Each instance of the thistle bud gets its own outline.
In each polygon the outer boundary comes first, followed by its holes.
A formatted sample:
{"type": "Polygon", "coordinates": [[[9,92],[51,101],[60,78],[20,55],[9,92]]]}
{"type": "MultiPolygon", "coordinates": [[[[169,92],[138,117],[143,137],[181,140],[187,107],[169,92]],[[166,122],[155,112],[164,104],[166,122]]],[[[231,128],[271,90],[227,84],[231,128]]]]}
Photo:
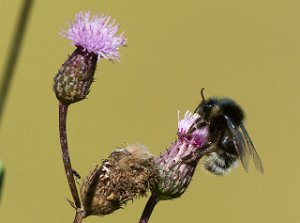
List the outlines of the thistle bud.
{"type": "Polygon", "coordinates": [[[158,168],[159,174],[158,180],[155,185],[152,192],[158,200],[174,199],[182,195],[187,188],[191,180],[199,160],[204,153],[208,138],[208,131],[207,127],[197,128],[197,121],[199,118],[199,114],[193,114],[187,111],[183,120],[178,120],[178,140],[163,154],[156,160],[158,168]]]}
{"type": "Polygon", "coordinates": [[[81,186],[80,190],[83,206],[87,215],[107,215],[121,208],[127,201],[137,197],[146,195],[146,193],[153,184],[157,175],[157,171],[155,161],[152,155],[148,151],[144,145],[138,144],[128,145],[126,148],[119,148],[112,152],[108,158],[103,161],[101,165],[96,166],[85,178],[81,186]]]}
{"type": "Polygon", "coordinates": [[[90,18],[90,12],[84,13],[78,13],[74,22],[69,25],[69,30],[61,32],[61,35],[71,40],[77,48],[61,67],[54,79],[54,84],[53,89],[59,101],[64,104],[70,104],[85,99],[89,92],[90,87],[94,79],[94,74],[96,69],[97,61],[103,58],[113,61],[114,60],[119,60],[120,55],[118,50],[120,46],[124,46],[126,44],[126,40],[123,36],[122,32],[119,36],[115,35],[119,28],[119,24],[114,24],[115,20],[111,21],[111,17],[102,15],[99,17],[95,15],[90,18]]]}
{"type": "Polygon", "coordinates": [[[85,99],[89,92],[90,87],[94,79],[94,75],[96,67],[97,61],[97,55],[93,53],[87,51],[81,47],[78,47],[73,53],[65,62],[59,70],[57,74],[54,79],[54,84],[53,88],[57,98],[60,101],[64,104],[68,104],[76,102],[85,99]]]}

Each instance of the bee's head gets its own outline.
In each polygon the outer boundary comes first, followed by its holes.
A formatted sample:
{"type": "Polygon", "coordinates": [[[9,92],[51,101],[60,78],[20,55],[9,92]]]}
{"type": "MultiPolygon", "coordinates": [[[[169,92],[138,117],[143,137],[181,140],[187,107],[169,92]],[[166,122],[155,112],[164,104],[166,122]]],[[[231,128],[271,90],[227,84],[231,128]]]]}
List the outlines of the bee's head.
{"type": "Polygon", "coordinates": [[[202,101],[198,107],[195,112],[196,112],[201,116],[207,120],[213,119],[213,118],[221,115],[221,110],[219,105],[218,104],[218,99],[216,98],[210,98],[206,100],[202,100],[202,101]]]}
{"type": "Polygon", "coordinates": [[[195,113],[197,113],[201,116],[207,120],[214,118],[215,116],[219,116],[221,114],[220,112],[220,108],[218,105],[218,101],[220,101],[216,98],[211,98],[205,99],[204,94],[204,88],[201,89],[201,94],[202,100],[198,107],[196,108],[195,113]]]}
{"type": "Polygon", "coordinates": [[[197,113],[205,119],[210,122],[225,122],[224,117],[225,116],[227,116],[233,122],[237,125],[240,125],[244,118],[244,115],[243,111],[239,105],[231,99],[229,98],[214,98],[216,97],[206,99],[204,96],[203,91],[204,93],[204,88],[201,89],[201,94],[202,100],[200,104],[196,109],[195,112],[197,113]]]}

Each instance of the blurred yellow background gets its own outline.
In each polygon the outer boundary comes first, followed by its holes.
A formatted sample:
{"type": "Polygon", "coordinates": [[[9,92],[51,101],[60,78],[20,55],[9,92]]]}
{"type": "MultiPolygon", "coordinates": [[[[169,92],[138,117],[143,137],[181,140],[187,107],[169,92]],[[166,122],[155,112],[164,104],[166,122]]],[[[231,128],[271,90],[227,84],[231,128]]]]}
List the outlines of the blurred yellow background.
{"type": "MultiPolygon", "coordinates": [[[[74,211],[65,199],[71,198],[64,173],[58,135],[58,103],[52,90],[53,77],[67,57],[75,49],[69,41],[59,36],[60,28],[67,28],[67,20],[73,20],[78,11],[91,10],[95,13],[109,14],[118,20],[128,39],[128,47],[121,49],[121,63],[102,60],[98,67],[88,100],[70,106],[68,117],[68,136],[73,167],[84,177],[93,165],[102,161],[115,147],[137,142],[145,143],[154,155],[158,155],[175,140],[177,127],[177,111],[193,110],[200,101],[200,88],[206,87],[205,96],[229,96],[236,100],[245,110],[247,115],[246,126],[265,167],[265,175],[259,175],[251,165],[249,175],[240,167],[225,177],[215,177],[205,173],[199,165],[189,188],[180,199],[159,202],[149,222],[188,222],[273,223],[286,222],[293,223],[300,222],[300,169],[298,163],[300,156],[300,105],[299,101],[300,65],[300,2],[291,0],[219,0],[163,1],[159,0],[103,1],[96,0],[74,1],[74,0],[34,1],[23,45],[12,83],[0,129],[0,157],[7,170],[0,210],[0,221],[9,223],[72,222],[74,211]]],[[[2,71],[22,1],[1,1],[0,16],[1,33],[0,38],[0,67],[2,71]]],[[[143,198],[128,203],[125,208],[103,218],[91,217],[84,219],[85,223],[108,222],[138,222],[147,199],[143,198]]]]}

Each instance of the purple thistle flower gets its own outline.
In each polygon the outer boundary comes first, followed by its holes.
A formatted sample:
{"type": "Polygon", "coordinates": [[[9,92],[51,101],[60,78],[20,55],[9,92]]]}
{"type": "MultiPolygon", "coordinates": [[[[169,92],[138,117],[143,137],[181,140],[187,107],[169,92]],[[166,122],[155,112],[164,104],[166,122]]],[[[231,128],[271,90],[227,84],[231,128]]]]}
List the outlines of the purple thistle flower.
{"type": "Polygon", "coordinates": [[[208,133],[207,129],[198,129],[194,126],[195,124],[200,117],[197,113],[192,114],[191,112],[187,111],[185,114],[184,119],[180,120],[179,114],[179,110],[178,112],[178,138],[181,140],[186,142],[190,144],[194,144],[196,146],[202,147],[204,142],[203,138],[207,138],[208,133]],[[193,131],[190,129],[194,127],[193,131]]]}
{"type": "Polygon", "coordinates": [[[71,40],[77,48],[75,50],[67,59],[59,70],[54,79],[53,89],[58,100],[63,104],[68,105],[85,99],[89,93],[91,84],[94,80],[94,76],[97,64],[97,60],[104,58],[112,61],[119,60],[120,55],[118,50],[120,46],[124,46],[127,40],[123,36],[124,32],[116,36],[119,26],[119,24],[115,24],[115,20],[111,21],[111,17],[102,15],[99,17],[95,15],[90,18],[90,12],[83,13],[81,12],[77,14],[74,22],[69,24],[69,29],[60,33],[63,36],[71,40]]]}
{"type": "Polygon", "coordinates": [[[175,199],[181,196],[185,191],[190,183],[199,160],[203,156],[208,153],[209,137],[209,131],[207,126],[200,126],[198,125],[201,118],[197,113],[193,114],[192,112],[187,111],[183,119],[179,120],[179,112],[178,115],[178,139],[168,148],[166,152],[162,154],[157,158],[156,162],[158,170],[158,177],[153,188],[151,188],[152,194],[147,203],[139,222],[142,223],[147,223],[157,203],[161,200],[175,199]]]}
{"type": "Polygon", "coordinates": [[[102,15],[99,17],[96,15],[90,17],[90,13],[89,11],[85,13],[81,12],[77,14],[74,22],[69,24],[69,30],[64,30],[60,33],[62,36],[71,40],[75,46],[79,47],[80,46],[90,52],[97,54],[99,59],[103,58],[111,60],[119,60],[120,55],[118,50],[120,46],[124,46],[127,41],[124,37],[124,32],[118,35],[115,35],[119,28],[119,23],[115,24],[115,19],[111,20],[111,16],[102,15]]]}
{"type": "Polygon", "coordinates": [[[194,172],[199,160],[205,153],[205,149],[208,142],[208,131],[207,127],[197,128],[197,122],[200,117],[197,113],[193,114],[187,110],[183,119],[178,121],[178,140],[163,154],[156,160],[158,166],[160,178],[152,192],[159,200],[163,200],[176,198],[185,192],[192,178],[194,172]]]}

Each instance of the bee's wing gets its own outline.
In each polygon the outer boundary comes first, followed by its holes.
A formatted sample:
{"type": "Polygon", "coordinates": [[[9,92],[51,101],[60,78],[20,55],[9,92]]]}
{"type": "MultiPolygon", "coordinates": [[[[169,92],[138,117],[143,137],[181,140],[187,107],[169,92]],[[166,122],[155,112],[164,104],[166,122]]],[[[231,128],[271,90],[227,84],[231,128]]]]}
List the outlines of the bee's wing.
{"type": "Polygon", "coordinates": [[[256,150],[255,149],[254,145],[243,123],[242,124],[241,122],[240,127],[244,135],[245,139],[247,143],[248,151],[254,162],[256,168],[262,175],[264,172],[264,171],[263,167],[262,162],[256,150]]]}
{"type": "Polygon", "coordinates": [[[246,172],[248,172],[248,167],[249,155],[246,150],[245,142],[243,136],[239,130],[239,127],[234,124],[230,119],[230,118],[225,115],[226,116],[224,116],[226,120],[230,131],[231,131],[235,148],[238,155],[246,172]]]}

